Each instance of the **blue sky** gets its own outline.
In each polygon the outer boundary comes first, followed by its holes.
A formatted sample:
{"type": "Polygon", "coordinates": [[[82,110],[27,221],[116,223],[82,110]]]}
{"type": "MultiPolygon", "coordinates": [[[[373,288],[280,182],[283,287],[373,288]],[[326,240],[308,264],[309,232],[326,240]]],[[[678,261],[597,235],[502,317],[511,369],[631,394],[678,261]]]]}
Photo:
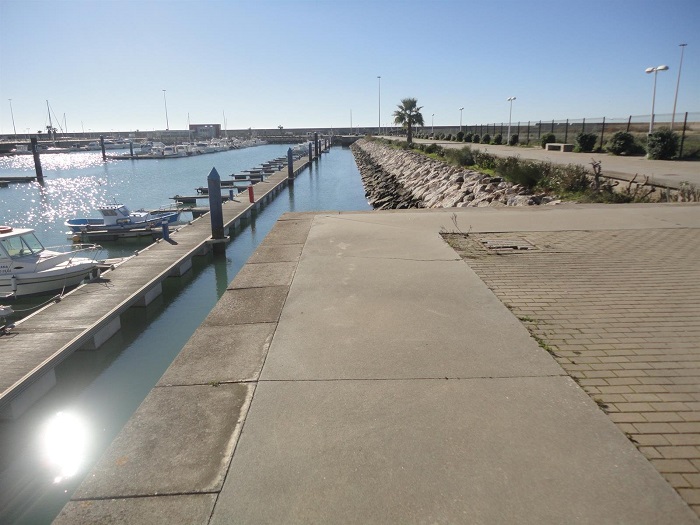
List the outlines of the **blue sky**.
{"type": "Polygon", "coordinates": [[[549,0],[246,0],[0,0],[0,133],[12,133],[11,102],[17,133],[36,132],[48,123],[46,100],[67,131],[153,130],[166,128],[165,95],[170,129],[186,129],[189,115],[191,123],[222,123],[225,112],[228,129],[350,126],[351,113],[354,126],[378,126],[380,93],[377,76],[381,74],[381,121],[384,126],[402,97],[417,97],[428,125],[433,117],[435,125],[459,125],[461,106],[464,124],[508,121],[508,96],[515,96],[512,121],[647,115],[651,108],[653,76],[644,74],[645,68],[665,64],[671,68],[657,77],[656,113],[672,112],[682,42],[686,42],[677,111],[700,112],[700,0],[549,0]]]}

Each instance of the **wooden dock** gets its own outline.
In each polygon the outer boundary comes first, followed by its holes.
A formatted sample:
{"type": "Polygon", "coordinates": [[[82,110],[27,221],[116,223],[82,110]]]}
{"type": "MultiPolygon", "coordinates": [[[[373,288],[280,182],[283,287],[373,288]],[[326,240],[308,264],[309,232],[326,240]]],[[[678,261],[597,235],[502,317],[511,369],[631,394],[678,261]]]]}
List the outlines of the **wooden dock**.
{"type": "MultiPolygon", "coordinates": [[[[146,306],[161,293],[163,281],[169,277],[181,276],[191,269],[193,257],[208,253],[218,241],[212,241],[210,221],[204,216],[172,232],[169,241],[159,240],[92,282],[83,285],[63,296],[59,302],[43,308],[34,314],[18,322],[8,335],[0,335],[0,419],[16,418],[54,386],[55,380],[54,368],[76,350],[98,348],[121,328],[120,315],[132,307],[146,306]]],[[[257,186],[255,203],[250,203],[248,199],[234,199],[223,204],[224,230],[228,233],[252,213],[253,209],[263,206],[274,198],[288,183],[287,167],[268,176],[266,184],[257,186]]],[[[307,159],[294,161],[293,171],[294,177],[310,163],[307,159]]],[[[192,197],[195,201],[203,196],[192,197]]]]}

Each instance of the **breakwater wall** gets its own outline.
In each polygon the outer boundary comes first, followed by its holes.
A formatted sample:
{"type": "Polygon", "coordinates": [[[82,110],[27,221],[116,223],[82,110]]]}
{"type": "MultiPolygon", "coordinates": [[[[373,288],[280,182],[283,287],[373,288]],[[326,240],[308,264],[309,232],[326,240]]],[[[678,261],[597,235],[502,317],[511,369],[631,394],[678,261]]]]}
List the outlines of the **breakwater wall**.
{"type": "Polygon", "coordinates": [[[521,206],[554,203],[559,202],[551,197],[533,194],[523,187],[480,172],[446,164],[415,152],[393,148],[374,141],[363,139],[354,143],[351,147],[362,178],[368,202],[376,209],[521,206]]]}

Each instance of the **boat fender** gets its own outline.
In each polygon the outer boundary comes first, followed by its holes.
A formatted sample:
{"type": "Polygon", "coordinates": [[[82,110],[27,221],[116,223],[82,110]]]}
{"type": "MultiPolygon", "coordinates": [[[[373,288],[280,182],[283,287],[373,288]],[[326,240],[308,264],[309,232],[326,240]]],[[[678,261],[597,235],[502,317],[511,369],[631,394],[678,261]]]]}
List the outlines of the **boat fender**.
{"type": "Polygon", "coordinates": [[[13,230],[14,229],[10,226],[8,226],[2,225],[4,226],[0,226],[0,234],[11,233],[13,230]]]}

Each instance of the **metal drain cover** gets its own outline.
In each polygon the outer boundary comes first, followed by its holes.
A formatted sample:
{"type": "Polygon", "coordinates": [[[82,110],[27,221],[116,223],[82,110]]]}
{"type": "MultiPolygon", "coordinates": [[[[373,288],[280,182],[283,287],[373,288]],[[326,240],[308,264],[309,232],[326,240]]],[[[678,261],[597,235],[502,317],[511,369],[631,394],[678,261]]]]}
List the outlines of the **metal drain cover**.
{"type": "Polygon", "coordinates": [[[485,239],[481,241],[486,249],[498,251],[509,251],[532,250],[536,249],[536,246],[522,239],[485,239]]]}

